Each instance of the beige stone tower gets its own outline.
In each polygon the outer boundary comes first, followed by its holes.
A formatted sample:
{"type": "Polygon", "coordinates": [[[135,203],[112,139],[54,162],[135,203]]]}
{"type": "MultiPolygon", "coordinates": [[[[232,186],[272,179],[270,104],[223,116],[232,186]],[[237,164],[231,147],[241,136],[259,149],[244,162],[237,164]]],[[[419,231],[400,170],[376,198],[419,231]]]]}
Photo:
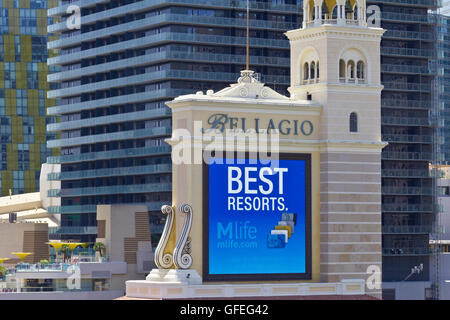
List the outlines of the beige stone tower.
{"type": "MultiPolygon", "coordinates": [[[[366,0],[304,0],[304,28],[286,32],[291,44],[291,85],[289,89],[293,99],[307,99],[320,103],[323,107],[321,117],[320,181],[321,261],[321,281],[330,282],[353,278],[365,278],[378,267],[381,271],[381,150],[384,145],[381,141],[381,91],[383,87],[380,82],[380,42],[384,29],[367,27],[366,18],[366,0]]],[[[370,293],[376,296],[381,296],[381,289],[375,289],[370,293]]]]}

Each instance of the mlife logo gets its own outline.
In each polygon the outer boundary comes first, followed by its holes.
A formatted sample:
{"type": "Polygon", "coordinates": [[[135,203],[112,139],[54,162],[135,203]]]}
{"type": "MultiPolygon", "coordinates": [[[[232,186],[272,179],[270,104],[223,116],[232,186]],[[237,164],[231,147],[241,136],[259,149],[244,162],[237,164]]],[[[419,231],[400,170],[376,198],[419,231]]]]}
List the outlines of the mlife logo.
{"type": "Polygon", "coordinates": [[[251,248],[255,249],[259,246],[256,240],[257,236],[257,228],[254,226],[252,226],[250,221],[233,221],[225,224],[221,222],[217,222],[217,240],[218,238],[217,247],[219,249],[238,249],[243,248],[247,249],[251,248]]]}

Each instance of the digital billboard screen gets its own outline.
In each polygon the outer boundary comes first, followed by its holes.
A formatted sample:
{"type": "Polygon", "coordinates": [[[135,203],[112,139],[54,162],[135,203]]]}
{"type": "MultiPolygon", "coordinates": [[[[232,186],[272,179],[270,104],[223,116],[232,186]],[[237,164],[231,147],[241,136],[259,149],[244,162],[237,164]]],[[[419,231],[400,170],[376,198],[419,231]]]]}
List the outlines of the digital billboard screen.
{"type": "Polygon", "coordinates": [[[236,280],[256,280],[311,279],[311,171],[310,154],[281,154],[278,161],[271,163],[259,160],[250,161],[248,156],[240,161],[224,158],[210,157],[204,167],[204,206],[203,210],[204,238],[204,272],[203,277],[205,281],[236,280]]]}

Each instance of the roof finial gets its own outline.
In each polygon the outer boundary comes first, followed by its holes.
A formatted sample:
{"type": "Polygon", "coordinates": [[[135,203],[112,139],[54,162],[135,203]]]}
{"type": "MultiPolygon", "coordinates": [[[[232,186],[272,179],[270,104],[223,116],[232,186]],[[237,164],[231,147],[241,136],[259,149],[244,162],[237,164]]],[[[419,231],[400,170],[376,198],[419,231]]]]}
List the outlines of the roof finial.
{"type": "Polygon", "coordinates": [[[247,31],[246,38],[246,70],[249,70],[249,0],[247,0],[247,28],[246,33],[247,31]]]}

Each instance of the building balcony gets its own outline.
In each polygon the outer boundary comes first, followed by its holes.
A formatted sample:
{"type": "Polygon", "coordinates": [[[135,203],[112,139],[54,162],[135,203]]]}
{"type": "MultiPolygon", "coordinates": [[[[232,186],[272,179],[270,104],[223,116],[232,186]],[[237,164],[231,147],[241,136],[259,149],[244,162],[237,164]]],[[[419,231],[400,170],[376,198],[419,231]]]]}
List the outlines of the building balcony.
{"type": "Polygon", "coordinates": [[[89,213],[96,212],[97,205],[76,205],[72,206],[52,206],[47,208],[47,212],[50,214],[61,214],[82,213],[89,213]]]}
{"type": "MultiPolygon", "coordinates": [[[[109,53],[123,51],[129,49],[137,49],[171,42],[190,43],[202,44],[209,45],[214,44],[226,46],[245,46],[247,41],[246,37],[223,36],[213,35],[193,34],[169,32],[162,33],[116,43],[90,49],[61,55],[47,59],[48,66],[67,64],[68,63],[74,63],[83,59],[93,58],[99,55],[105,55],[109,53]]],[[[285,40],[275,39],[249,38],[251,48],[252,47],[283,49],[289,49],[289,42],[285,40]]]]}
{"type": "Polygon", "coordinates": [[[404,48],[390,47],[382,46],[381,49],[381,55],[392,56],[414,57],[423,58],[433,58],[435,54],[433,50],[429,49],[422,49],[404,48]]]}
{"type": "Polygon", "coordinates": [[[92,195],[101,195],[124,194],[143,193],[166,192],[172,192],[172,187],[171,183],[148,183],[146,184],[122,185],[109,186],[76,188],[58,190],[60,189],[52,189],[47,192],[48,197],[72,197],[92,195]]]}
{"type": "Polygon", "coordinates": [[[416,117],[400,117],[382,116],[381,121],[382,125],[386,125],[405,126],[421,126],[430,127],[431,123],[430,119],[426,118],[416,117]]]}
{"type": "Polygon", "coordinates": [[[68,14],[67,13],[67,8],[71,5],[76,5],[81,8],[86,7],[90,7],[95,6],[97,3],[101,3],[106,1],[104,0],[80,0],[78,1],[68,1],[69,3],[53,8],[51,8],[47,10],[47,14],[49,17],[68,14]]]}
{"type": "MultiPolygon", "coordinates": [[[[246,28],[246,19],[218,17],[198,16],[182,14],[161,14],[125,23],[103,28],[96,30],[48,42],[47,49],[59,49],[80,44],[85,41],[89,41],[109,37],[116,34],[122,34],[124,31],[129,32],[146,30],[158,26],[168,24],[170,25],[183,23],[181,24],[201,26],[204,25],[208,27],[216,26],[221,27],[237,27],[246,28]]],[[[300,26],[297,24],[265,20],[250,20],[251,29],[258,29],[284,31],[296,29],[300,26]]]]}
{"type": "MultiPolygon", "coordinates": [[[[130,12],[141,11],[142,9],[156,7],[161,7],[161,5],[169,5],[166,0],[146,0],[103,11],[95,14],[95,15],[99,15],[99,20],[106,19],[120,15],[115,11],[120,11],[122,16],[126,12],[130,12]]],[[[246,9],[246,3],[233,0],[216,0],[212,1],[208,0],[171,0],[169,4],[175,4],[184,5],[202,8],[207,8],[246,9]]],[[[250,9],[259,11],[268,10],[272,12],[276,12],[290,14],[294,12],[298,12],[302,9],[300,5],[296,5],[280,3],[264,2],[249,2],[250,9]]],[[[63,5],[48,10],[48,17],[64,15],[66,12],[68,5],[63,5]]],[[[80,1],[74,1],[71,3],[80,7],[89,7],[99,3],[104,2],[104,0],[84,0],[80,1]]],[[[89,19],[88,22],[92,22],[94,18],[90,16],[94,15],[83,16],[83,19],[89,19]]]]}
{"type": "Polygon", "coordinates": [[[383,204],[382,207],[382,211],[385,212],[403,212],[401,213],[410,212],[433,212],[433,205],[417,204],[383,204]]]}
{"type": "MultiPolygon", "coordinates": [[[[47,76],[48,82],[57,82],[75,79],[85,76],[130,67],[154,64],[170,61],[183,61],[219,63],[233,64],[237,64],[241,65],[246,63],[246,57],[241,55],[206,53],[193,53],[171,50],[160,52],[130,58],[113,61],[87,67],[80,68],[73,70],[54,73],[47,76]]],[[[252,65],[273,66],[290,68],[290,58],[259,56],[249,56],[251,66],[252,65]]]]}
{"type": "Polygon", "coordinates": [[[382,255],[385,256],[408,256],[425,255],[429,255],[434,254],[435,250],[425,247],[411,247],[409,248],[383,248],[382,251],[382,255]]]}
{"type": "Polygon", "coordinates": [[[90,170],[85,170],[65,172],[57,173],[57,175],[50,173],[48,176],[48,180],[64,181],[71,180],[88,179],[102,177],[125,176],[132,175],[149,174],[172,173],[172,164],[154,164],[156,165],[137,166],[118,168],[110,168],[90,170]]]}
{"type": "Polygon", "coordinates": [[[79,111],[96,109],[97,108],[125,104],[129,103],[146,102],[164,99],[165,101],[170,100],[180,95],[191,94],[195,93],[195,90],[187,89],[164,89],[160,90],[155,90],[112,97],[87,101],[57,106],[47,108],[47,115],[60,115],[79,111]]]}
{"type": "Polygon", "coordinates": [[[422,143],[427,144],[432,143],[432,139],[433,140],[431,135],[409,135],[389,134],[382,134],[382,140],[388,142],[410,143],[422,143]]]}
{"type": "Polygon", "coordinates": [[[95,117],[91,118],[72,121],[60,122],[47,125],[47,132],[60,132],[58,131],[77,129],[85,127],[92,127],[101,125],[105,125],[113,123],[119,123],[133,121],[139,121],[152,119],[165,118],[171,116],[171,110],[168,108],[162,108],[160,109],[156,109],[140,111],[136,112],[122,113],[118,114],[99,117],[95,117]]]}
{"type": "Polygon", "coordinates": [[[403,99],[405,100],[395,99],[382,99],[381,103],[382,107],[401,108],[406,108],[427,109],[431,109],[432,105],[431,106],[431,101],[427,100],[409,100],[403,99]]]}
{"type": "Polygon", "coordinates": [[[433,158],[433,154],[429,152],[393,152],[383,151],[382,154],[382,159],[385,160],[410,160],[427,161],[431,161],[433,158]]]}
{"type": "Polygon", "coordinates": [[[97,234],[97,227],[95,226],[75,226],[67,227],[69,226],[66,226],[62,227],[49,227],[49,235],[62,234],[60,235],[67,234],[73,234],[71,235],[78,234],[88,234],[92,235],[93,234],[97,234]]]}
{"type": "Polygon", "coordinates": [[[382,194],[385,195],[432,195],[433,191],[431,187],[430,188],[426,187],[406,187],[386,186],[382,186],[382,194]]]}
{"type": "Polygon", "coordinates": [[[436,8],[440,6],[441,6],[441,0],[372,0],[368,2],[370,3],[368,4],[375,4],[379,3],[379,4],[383,3],[397,5],[404,5],[421,6],[427,8],[436,8]]]}
{"type": "Polygon", "coordinates": [[[382,229],[383,234],[428,234],[433,233],[433,232],[435,228],[431,226],[423,225],[400,225],[402,226],[394,225],[384,225],[383,224],[382,229]]]}
{"type": "MultiPolygon", "coordinates": [[[[383,38],[396,39],[420,40],[423,40],[434,41],[434,37],[433,33],[429,32],[416,32],[412,31],[392,30],[388,30],[383,34],[383,38]]],[[[385,13],[382,13],[382,20],[383,18],[383,14],[385,13]]],[[[424,17],[420,15],[419,15],[417,16],[424,17]]],[[[404,16],[403,13],[402,16],[404,16]]]]}
{"type": "Polygon", "coordinates": [[[430,170],[421,170],[417,169],[417,170],[413,169],[407,170],[409,169],[383,169],[382,172],[382,178],[431,178],[431,174],[430,170]]]}
{"type": "Polygon", "coordinates": [[[382,21],[391,22],[389,21],[398,22],[408,22],[415,23],[432,24],[436,22],[435,18],[426,14],[422,15],[418,14],[410,14],[402,13],[390,12],[386,12],[382,11],[381,13],[381,17],[382,21]]]}
{"type": "Polygon", "coordinates": [[[432,75],[432,74],[431,70],[427,67],[408,65],[397,65],[385,64],[381,64],[381,71],[385,73],[402,74],[415,74],[428,75],[432,75]]]}
{"type": "MultiPolygon", "coordinates": [[[[62,206],[54,206],[46,208],[49,214],[61,214],[90,213],[94,213],[97,209],[97,205],[66,205],[62,206]]],[[[159,202],[155,202],[137,203],[134,204],[139,204],[146,205],[149,211],[160,211],[162,206],[165,205],[170,204],[170,201],[163,201],[159,202]]]]}
{"type": "Polygon", "coordinates": [[[395,82],[382,82],[385,91],[413,91],[430,92],[431,90],[431,85],[429,84],[408,83],[395,82]]]}
{"type": "MultiPolygon", "coordinates": [[[[239,74],[228,72],[207,72],[197,71],[175,70],[164,70],[145,73],[137,75],[90,83],[62,89],[48,91],[47,96],[50,98],[60,98],[103,90],[134,85],[144,85],[153,83],[166,81],[170,79],[177,80],[215,81],[220,82],[234,82],[239,78],[239,74]]],[[[265,75],[262,82],[289,85],[290,81],[290,76],[265,75]]]]}
{"type": "Polygon", "coordinates": [[[154,147],[144,148],[140,148],[124,149],[108,151],[98,152],[94,152],[71,155],[55,156],[47,158],[47,163],[52,164],[75,163],[79,162],[99,160],[125,158],[130,157],[149,156],[166,155],[170,155],[171,151],[171,146],[156,146],[154,147]]]}
{"type": "Polygon", "coordinates": [[[172,134],[172,128],[164,127],[157,127],[153,128],[135,130],[121,131],[112,133],[108,133],[93,135],[71,138],[52,140],[47,141],[47,147],[50,148],[66,147],[83,145],[88,144],[93,144],[103,142],[117,141],[124,140],[155,137],[168,136],[172,134]]]}

